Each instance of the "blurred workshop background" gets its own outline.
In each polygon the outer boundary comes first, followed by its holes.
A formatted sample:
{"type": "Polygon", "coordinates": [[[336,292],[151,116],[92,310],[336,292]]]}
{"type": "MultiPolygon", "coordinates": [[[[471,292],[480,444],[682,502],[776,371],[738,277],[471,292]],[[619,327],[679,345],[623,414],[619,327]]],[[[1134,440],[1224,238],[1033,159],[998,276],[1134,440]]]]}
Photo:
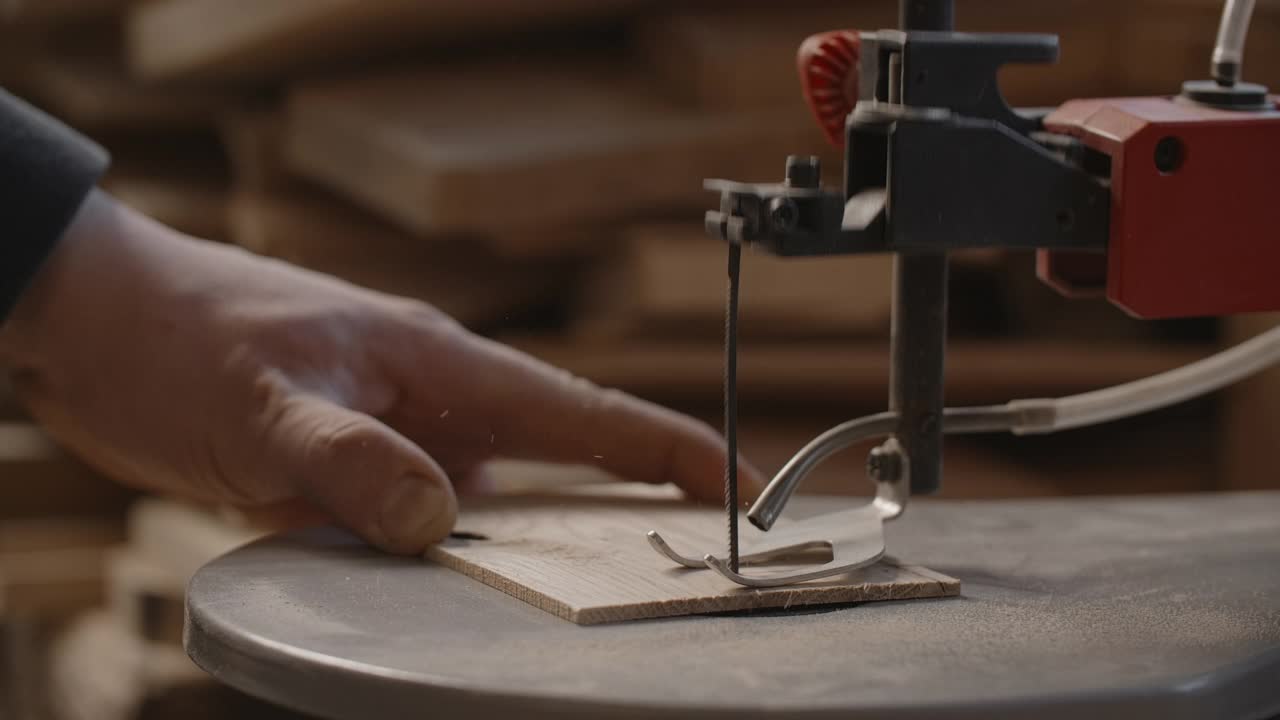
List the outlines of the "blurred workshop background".
{"type": "MultiPolygon", "coordinates": [[[[0,84],[99,140],[115,155],[105,186],[126,203],[189,233],[433,303],[471,327],[588,377],[720,423],[725,247],[703,236],[701,215],[716,199],[700,190],[703,177],[775,180],[788,153],[818,153],[836,178],[841,157],[825,146],[798,93],[793,51],[806,34],[827,29],[892,27],[896,10],[892,0],[773,2],[619,0],[0,0],[0,84]]],[[[0,625],[4,718],[280,717],[284,715],[217,686],[187,660],[181,648],[182,588],[196,566],[256,533],[231,513],[136,497],[60,452],[0,388],[0,625]]],[[[889,257],[780,261],[753,252],[744,259],[741,406],[744,453],[768,471],[833,422],[884,408],[888,365],[889,257]]],[[[1172,368],[1270,325],[1268,317],[1149,323],[1130,319],[1100,300],[1063,301],[1036,281],[1029,254],[980,252],[955,255],[947,394],[953,404],[1085,391],[1172,368]]],[[[1050,437],[948,439],[944,496],[962,498],[1211,490],[1275,486],[1273,433],[1280,421],[1280,376],[1273,373],[1218,396],[1133,421],[1050,437]]],[[[1206,77],[1219,0],[971,0],[957,4],[960,30],[1053,32],[1062,36],[1060,64],[1004,71],[1002,89],[1015,105],[1051,105],[1073,97],[1175,93],[1183,79],[1206,77]]],[[[1262,2],[1255,16],[1245,66],[1245,78],[1280,87],[1280,2],[1262,2]]],[[[851,450],[823,469],[806,491],[861,493],[863,453],[851,450]]],[[[534,481],[513,469],[512,484],[534,481]]]]}

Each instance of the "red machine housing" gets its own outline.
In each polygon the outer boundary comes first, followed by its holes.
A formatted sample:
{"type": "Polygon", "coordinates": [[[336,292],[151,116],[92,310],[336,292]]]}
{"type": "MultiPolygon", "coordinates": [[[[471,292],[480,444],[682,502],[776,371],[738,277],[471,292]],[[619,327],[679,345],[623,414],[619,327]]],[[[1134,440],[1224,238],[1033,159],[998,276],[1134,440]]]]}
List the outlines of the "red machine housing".
{"type": "Polygon", "coordinates": [[[1211,315],[1280,310],[1280,115],[1273,95],[1271,110],[1263,112],[1221,110],[1177,99],[1162,97],[1075,100],[1064,104],[1044,120],[1047,129],[1079,138],[1083,144],[1111,158],[1111,217],[1106,256],[1040,250],[1037,272],[1041,279],[1066,294],[1077,294],[1082,288],[1101,282],[1108,300],[1142,319],[1211,315]]]}

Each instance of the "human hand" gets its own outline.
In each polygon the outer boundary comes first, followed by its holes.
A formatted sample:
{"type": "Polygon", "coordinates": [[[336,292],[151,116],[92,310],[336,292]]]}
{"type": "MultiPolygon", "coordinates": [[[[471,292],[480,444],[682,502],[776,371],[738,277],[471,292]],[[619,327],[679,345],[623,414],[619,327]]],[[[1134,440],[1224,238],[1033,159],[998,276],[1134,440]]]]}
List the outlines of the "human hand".
{"type": "MultiPolygon", "coordinates": [[[[0,359],[10,368],[18,395],[54,436],[99,469],[128,484],[202,500],[227,502],[250,508],[317,509],[379,547],[396,553],[417,553],[449,533],[457,513],[454,485],[482,473],[482,462],[497,456],[597,465],[625,478],[650,483],[673,482],[698,499],[720,498],[726,450],[718,435],[700,422],[615,391],[603,390],[501,345],[476,336],[428,305],[373,292],[242,251],[179,235],[95,191],[0,331],[0,359]]],[[[745,495],[760,484],[759,472],[740,462],[745,495]]]]}

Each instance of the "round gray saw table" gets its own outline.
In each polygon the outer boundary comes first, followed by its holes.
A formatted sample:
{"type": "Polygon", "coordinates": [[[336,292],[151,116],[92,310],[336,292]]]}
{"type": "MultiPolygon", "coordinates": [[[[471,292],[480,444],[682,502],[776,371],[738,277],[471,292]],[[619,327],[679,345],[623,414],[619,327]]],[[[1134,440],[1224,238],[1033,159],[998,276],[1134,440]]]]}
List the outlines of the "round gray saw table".
{"type": "MultiPolygon", "coordinates": [[[[455,572],[423,561],[384,556],[337,529],[318,529],[277,536],[238,549],[200,569],[189,586],[186,644],[192,659],[219,679],[252,695],[326,718],[416,718],[454,715],[530,717],[755,717],[935,718],[1067,717],[1260,718],[1280,714],[1280,493],[1007,501],[919,501],[887,529],[890,553],[963,580],[961,598],[871,603],[841,608],[668,619],[585,627],[571,624],[455,572]]],[[[820,508],[820,497],[795,500],[800,510],[820,508]]]]}

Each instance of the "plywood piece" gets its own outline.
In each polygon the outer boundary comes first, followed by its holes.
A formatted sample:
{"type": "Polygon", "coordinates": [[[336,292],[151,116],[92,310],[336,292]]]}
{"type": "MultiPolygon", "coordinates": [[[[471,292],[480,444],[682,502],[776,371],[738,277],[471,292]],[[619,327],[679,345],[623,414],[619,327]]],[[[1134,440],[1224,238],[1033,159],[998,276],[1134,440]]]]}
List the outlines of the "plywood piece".
{"type": "MultiPolygon", "coordinates": [[[[949,344],[946,367],[948,404],[974,404],[1005,401],[1019,397],[1048,397],[1087,391],[1165,371],[1208,355],[1212,348],[1202,346],[1125,343],[1092,346],[1075,342],[1004,340],[958,340],[949,344]]],[[[861,402],[880,407],[886,397],[889,360],[887,342],[744,343],[740,350],[738,374],[744,413],[757,401],[848,407],[861,402]]],[[[719,400],[723,379],[723,348],[716,338],[687,343],[657,342],[594,343],[531,337],[509,337],[505,339],[518,348],[597,383],[665,401],[719,400]]]]}
{"type": "Polygon", "coordinates": [[[441,238],[432,243],[410,235],[337,198],[305,190],[272,190],[235,194],[230,209],[230,237],[237,244],[261,254],[282,259],[319,272],[330,274],[381,292],[417,299],[432,304],[470,328],[486,328],[536,306],[557,294],[563,286],[566,268],[555,263],[519,264],[500,260],[475,247],[475,240],[465,237],[441,238]]]}
{"type": "Polygon", "coordinates": [[[487,0],[480,3],[464,0],[182,0],[159,0],[135,5],[128,22],[129,48],[134,70],[145,77],[253,81],[279,80],[306,67],[405,47],[457,41],[466,34],[480,37],[592,18],[609,18],[638,3],[634,0],[487,0]]]}
{"type": "MultiPolygon", "coordinates": [[[[726,265],[724,245],[709,241],[696,223],[636,226],[625,233],[623,251],[598,263],[577,330],[593,338],[615,338],[667,334],[693,334],[712,337],[724,321],[725,283],[708,280],[723,277],[726,265]]],[[[887,336],[891,309],[892,257],[886,254],[829,258],[780,258],[761,252],[746,252],[742,260],[741,328],[745,337],[812,336],[887,336]]]]}
{"type": "Polygon", "coordinates": [[[720,545],[724,514],[717,508],[694,506],[674,498],[668,489],[631,486],[607,487],[583,492],[544,496],[475,499],[463,505],[457,529],[489,539],[450,539],[428,551],[427,557],[567,620],[584,625],[647,618],[771,608],[794,608],[808,605],[942,597],[959,594],[959,581],[923,568],[886,561],[835,579],[779,588],[750,590],[736,585],[709,570],[695,571],[677,568],[652,550],[645,539],[646,531],[660,527],[665,535],[701,539],[710,547],[720,545]]]}
{"type": "Polygon", "coordinates": [[[603,58],[585,58],[574,64],[527,63],[406,70],[383,75],[347,78],[304,85],[289,97],[286,156],[291,167],[418,234],[467,231],[500,234],[516,228],[552,228],[603,221],[647,211],[706,209],[713,200],[701,187],[704,177],[724,176],[765,181],[780,178],[787,153],[827,153],[813,122],[790,110],[750,113],[698,110],[673,104],[645,91],[641,82],[603,58]]]}

